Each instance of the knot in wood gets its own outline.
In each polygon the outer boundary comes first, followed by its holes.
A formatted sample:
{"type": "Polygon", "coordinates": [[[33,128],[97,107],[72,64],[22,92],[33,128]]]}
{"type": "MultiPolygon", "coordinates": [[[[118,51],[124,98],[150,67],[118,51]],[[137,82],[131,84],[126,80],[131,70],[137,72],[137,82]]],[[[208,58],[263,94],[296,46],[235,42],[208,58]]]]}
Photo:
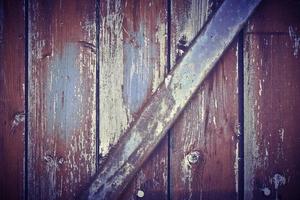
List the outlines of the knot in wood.
{"type": "Polygon", "coordinates": [[[191,151],[193,152],[189,152],[191,153],[187,155],[187,158],[190,164],[197,164],[195,163],[199,162],[200,158],[200,152],[196,151],[191,151]]]}

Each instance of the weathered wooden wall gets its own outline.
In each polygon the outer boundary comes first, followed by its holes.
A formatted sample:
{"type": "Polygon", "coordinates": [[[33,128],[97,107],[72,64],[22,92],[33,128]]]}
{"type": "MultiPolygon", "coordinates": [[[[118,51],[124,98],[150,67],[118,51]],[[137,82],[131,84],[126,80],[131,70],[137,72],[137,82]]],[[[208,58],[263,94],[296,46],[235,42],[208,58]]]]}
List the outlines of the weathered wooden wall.
{"type": "MultiPolygon", "coordinates": [[[[34,0],[0,0],[0,181],[0,199],[22,199],[27,195],[28,199],[73,199],[85,188],[100,165],[105,164],[106,157],[136,117],[143,105],[163,80],[169,70],[184,53],[194,38],[221,4],[223,0],[87,0],[44,1],[34,0]],[[27,113],[28,129],[23,125],[27,113]]],[[[299,199],[300,171],[299,147],[300,95],[300,4],[298,0],[279,1],[265,0],[248,23],[242,36],[236,38],[189,103],[167,135],[129,184],[120,199],[240,199],[243,190],[245,199],[299,199]],[[243,163],[239,155],[240,139],[244,139],[244,167],[238,164],[243,163]]]]}

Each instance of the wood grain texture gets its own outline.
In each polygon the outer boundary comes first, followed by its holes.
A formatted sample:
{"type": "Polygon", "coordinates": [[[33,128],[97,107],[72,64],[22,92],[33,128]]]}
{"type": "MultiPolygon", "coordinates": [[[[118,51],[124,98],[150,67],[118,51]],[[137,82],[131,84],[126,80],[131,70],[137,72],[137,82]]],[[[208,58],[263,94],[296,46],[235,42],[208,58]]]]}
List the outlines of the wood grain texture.
{"type": "MultiPolygon", "coordinates": [[[[171,182],[171,199],[235,199],[237,196],[237,143],[238,109],[237,42],[234,42],[222,57],[215,68],[205,80],[176,122],[171,130],[170,178],[171,182]],[[196,163],[190,163],[192,154],[198,156],[196,163]]],[[[189,46],[191,41],[198,33],[211,15],[213,15],[221,3],[220,1],[187,1],[184,3],[178,0],[173,2],[172,9],[171,57],[173,64],[185,52],[185,48],[189,46]]]]}
{"type": "Polygon", "coordinates": [[[170,40],[171,44],[170,55],[170,58],[172,68],[183,55],[187,50],[193,40],[202,29],[208,21],[208,19],[212,17],[214,13],[224,0],[189,0],[185,1],[175,0],[171,0],[171,36],[170,40]]]}
{"type": "MultiPolygon", "coordinates": [[[[157,1],[149,0],[136,1],[136,0],[116,0],[112,1],[100,1],[100,105],[100,154],[104,159],[109,151],[117,142],[124,132],[129,126],[149,96],[155,91],[157,87],[163,80],[165,75],[166,55],[166,30],[167,26],[166,19],[166,0],[161,0],[157,1]]],[[[167,144],[165,141],[153,157],[149,159],[145,165],[132,181],[121,196],[121,199],[136,199],[138,190],[143,190],[145,199],[164,199],[166,194],[167,166],[166,160],[167,152],[167,144]]]]}
{"type": "Polygon", "coordinates": [[[237,42],[234,42],[222,57],[211,73],[205,80],[195,95],[188,104],[183,112],[179,117],[171,130],[171,154],[170,156],[171,192],[172,199],[237,199],[237,161],[238,108],[237,77],[237,42]],[[190,157],[196,152],[199,157],[195,164],[190,157]]]}
{"type": "Polygon", "coordinates": [[[272,1],[266,0],[259,8],[254,16],[249,22],[245,38],[245,80],[244,84],[245,88],[245,165],[245,199],[288,199],[290,200],[299,199],[300,172],[299,145],[300,137],[299,133],[300,111],[300,57],[299,53],[300,29],[300,1],[272,1]]]}
{"type": "Polygon", "coordinates": [[[96,2],[92,0],[41,1],[31,0],[29,4],[29,84],[29,138],[28,145],[29,149],[28,162],[28,199],[73,199],[90,179],[95,172],[96,150],[95,134],[96,122],[96,107],[95,103],[96,79],[96,23],[96,2]]]}
{"type": "Polygon", "coordinates": [[[24,81],[25,75],[25,59],[24,36],[24,1],[14,0],[2,0],[0,3],[0,199],[22,199],[24,196],[24,170],[24,135],[25,107],[24,109],[25,101],[24,81]]]}

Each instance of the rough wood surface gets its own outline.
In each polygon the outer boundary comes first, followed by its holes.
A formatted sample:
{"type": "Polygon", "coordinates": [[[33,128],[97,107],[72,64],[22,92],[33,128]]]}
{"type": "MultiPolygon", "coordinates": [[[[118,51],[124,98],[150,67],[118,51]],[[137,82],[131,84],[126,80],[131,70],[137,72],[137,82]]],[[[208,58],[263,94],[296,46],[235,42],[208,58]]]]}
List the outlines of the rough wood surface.
{"type": "MultiPolygon", "coordinates": [[[[237,141],[238,119],[238,87],[237,42],[234,42],[222,57],[212,72],[205,80],[179,117],[171,130],[170,168],[171,194],[172,199],[237,199],[237,141]],[[195,156],[195,163],[191,162],[191,156],[195,156]]],[[[221,3],[220,1],[188,1],[184,3],[179,0],[175,0],[172,6],[172,19],[171,46],[172,62],[175,63],[178,58],[184,51],[184,47],[188,47],[191,41],[197,34],[209,16],[211,16],[221,3]]]]}
{"type": "Polygon", "coordinates": [[[237,199],[238,172],[237,147],[238,120],[237,65],[237,42],[234,42],[226,52],[211,73],[205,80],[195,95],[188,104],[173,126],[171,134],[171,151],[170,156],[171,162],[170,166],[171,182],[171,195],[172,199],[237,199]]]}
{"type": "MultiPolygon", "coordinates": [[[[171,130],[170,168],[171,194],[171,199],[237,199],[238,174],[237,169],[237,142],[238,120],[238,83],[237,42],[234,42],[222,57],[216,66],[202,84],[177,120],[171,130]]],[[[184,47],[188,47],[191,41],[197,34],[207,19],[219,7],[220,1],[194,1],[183,3],[179,1],[173,1],[172,10],[172,26],[171,39],[172,43],[171,54],[172,61],[174,64],[184,51],[184,47]]]]}
{"type": "Polygon", "coordinates": [[[0,199],[10,199],[15,200],[23,198],[24,186],[24,170],[24,130],[25,113],[24,103],[25,87],[24,83],[25,71],[25,65],[24,30],[24,1],[14,0],[2,0],[0,3],[0,199]]]}
{"type": "Polygon", "coordinates": [[[170,60],[172,68],[176,63],[183,55],[191,44],[192,41],[202,29],[215,12],[220,6],[223,0],[190,0],[186,1],[176,0],[172,0],[171,3],[171,35],[170,42],[171,40],[170,51],[170,60]]]}
{"type": "MultiPolygon", "coordinates": [[[[162,0],[158,1],[148,0],[137,1],[133,0],[116,0],[112,1],[100,1],[100,97],[100,155],[104,163],[108,152],[116,143],[135,118],[142,106],[164,79],[166,63],[166,42],[167,38],[166,31],[167,26],[166,19],[166,1],[162,0]]],[[[167,174],[166,165],[167,145],[164,141],[158,153],[148,160],[146,165],[138,172],[130,186],[127,187],[121,198],[132,199],[138,198],[137,193],[143,191],[145,199],[149,199],[154,198],[161,199],[165,198],[167,174]]]]}
{"type": "Polygon", "coordinates": [[[183,109],[185,105],[224,52],[243,25],[260,1],[247,1],[227,0],[219,9],[210,22],[196,40],[194,44],[178,65],[174,69],[166,78],[163,84],[161,84],[149,100],[126,134],[123,135],[118,143],[108,156],[107,160],[94,181],[86,192],[82,197],[91,199],[102,198],[109,198],[113,199],[117,198],[140,167],[154,149],[183,109]]]}
{"type": "Polygon", "coordinates": [[[96,149],[95,134],[96,122],[95,96],[96,88],[96,47],[96,2],[92,0],[85,0],[75,1],[71,0],[61,1],[46,1],[30,0],[29,5],[29,45],[28,49],[29,55],[29,110],[28,173],[28,199],[73,199],[90,179],[95,171],[96,149]]]}
{"type": "Polygon", "coordinates": [[[300,32],[300,1],[276,1],[266,0],[261,5],[253,17],[248,24],[247,31],[245,37],[245,159],[245,199],[299,199],[300,193],[299,187],[300,183],[300,174],[299,145],[300,137],[299,133],[300,111],[300,54],[299,50],[300,32]]]}

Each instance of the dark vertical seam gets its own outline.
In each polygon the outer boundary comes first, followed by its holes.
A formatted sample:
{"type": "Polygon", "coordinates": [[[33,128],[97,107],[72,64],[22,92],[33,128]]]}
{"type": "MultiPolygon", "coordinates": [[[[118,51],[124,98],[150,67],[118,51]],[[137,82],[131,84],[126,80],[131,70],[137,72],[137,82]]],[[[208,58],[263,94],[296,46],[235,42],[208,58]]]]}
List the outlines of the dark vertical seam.
{"type": "Polygon", "coordinates": [[[29,139],[28,126],[28,122],[29,122],[28,118],[29,104],[28,100],[29,94],[29,62],[28,58],[29,38],[28,28],[29,24],[29,18],[28,14],[29,6],[28,0],[24,0],[24,18],[25,16],[24,23],[24,47],[25,53],[24,58],[25,84],[25,100],[24,104],[25,110],[25,123],[24,144],[24,193],[24,199],[27,200],[28,198],[28,157],[29,159],[28,150],[28,143],[29,139]]]}
{"type": "Polygon", "coordinates": [[[99,125],[99,118],[100,120],[99,112],[100,114],[99,105],[100,101],[99,96],[99,90],[100,86],[99,83],[100,73],[99,54],[99,43],[100,25],[100,18],[99,14],[100,10],[99,5],[100,7],[100,0],[96,0],[96,173],[97,171],[98,173],[100,160],[99,155],[100,136],[99,125]]]}
{"type": "Polygon", "coordinates": [[[242,29],[238,37],[238,118],[239,122],[238,147],[238,198],[239,200],[243,200],[244,196],[244,56],[243,58],[244,52],[244,32],[242,29]]]}
{"type": "MultiPolygon", "coordinates": [[[[167,2],[167,59],[166,74],[169,74],[171,70],[171,0],[166,0],[167,2]]],[[[171,167],[170,169],[171,163],[171,129],[169,129],[167,133],[168,147],[167,148],[167,199],[170,200],[171,198],[171,167]]]]}

